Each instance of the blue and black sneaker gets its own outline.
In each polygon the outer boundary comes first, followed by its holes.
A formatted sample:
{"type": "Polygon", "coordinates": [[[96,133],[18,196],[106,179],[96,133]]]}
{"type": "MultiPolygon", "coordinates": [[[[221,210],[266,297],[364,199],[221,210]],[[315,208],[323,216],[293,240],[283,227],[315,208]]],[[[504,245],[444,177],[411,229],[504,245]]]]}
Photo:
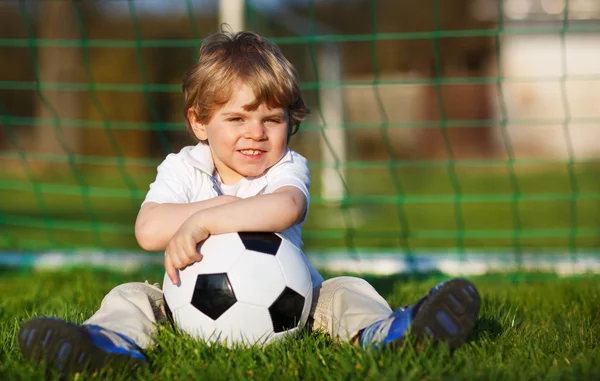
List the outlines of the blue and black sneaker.
{"type": "Polygon", "coordinates": [[[116,368],[126,367],[133,369],[147,365],[147,359],[140,349],[128,337],[95,325],[76,325],[56,318],[46,317],[36,317],[24,322],[18,334],[18,342],[24,358],[37,364],[44,364],[64,375],[72,374],[87,370],[91,372],[109,367],[116,368]]]}
{"type": "Polygon", "coordinates": [[[466,342],[476,323],[480,308],[480,297],[474,285],[470,282],[461,278],[456,278],[441,283],[432,288],[429,293],[412,306],[405,306],[395,311],[387,318],[372,324],[364,329],[359,335],[359,344],[365,349],[371,347],[377,349],[389,344],[401,344],[409,330],[417,338],[428,336],[435,342],[446,342],[451,350],[466,342]]]}

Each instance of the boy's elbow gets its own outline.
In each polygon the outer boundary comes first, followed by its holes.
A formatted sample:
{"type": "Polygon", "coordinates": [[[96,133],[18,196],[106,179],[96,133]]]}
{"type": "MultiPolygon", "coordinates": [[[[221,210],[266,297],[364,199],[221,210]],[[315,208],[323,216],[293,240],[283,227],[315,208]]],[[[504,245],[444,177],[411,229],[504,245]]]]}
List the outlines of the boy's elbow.
{"type": "Polygon", "coordinates": [[[288,217],[286,220],[286,229],[300,222],[300,221],[304,215],[306,207],[306,202],[304,197],[298,197],[293,194],[289,194],[288,201],[288,207],[285,209],[289,211],[287,215],[288,217]]]}
{"type": "Polygon", "coordinates": [[[149,224],[143,221],[137,221],[135,227],[135,237],[139,246],[146,251],[156,251],[160,250],[157,243],[157,235],[149,224]]]}

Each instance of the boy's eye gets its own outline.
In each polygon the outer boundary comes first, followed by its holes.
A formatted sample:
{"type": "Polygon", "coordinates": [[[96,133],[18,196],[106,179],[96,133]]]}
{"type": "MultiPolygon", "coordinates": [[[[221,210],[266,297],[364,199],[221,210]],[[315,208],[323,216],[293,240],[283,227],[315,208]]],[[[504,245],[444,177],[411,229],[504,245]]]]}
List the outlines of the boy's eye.
{"type": "Polygon", "coordinates": [[[229,118],[228,121],[237,122],[242,121],[243,119],[239,117],[231,117],[233,118],[229,118]]]}
{"type": "Polygon", "coordinates": [[[278,119],[267,119],[266,122],[279,124],[280,123],[282,122],[278,119]]]}

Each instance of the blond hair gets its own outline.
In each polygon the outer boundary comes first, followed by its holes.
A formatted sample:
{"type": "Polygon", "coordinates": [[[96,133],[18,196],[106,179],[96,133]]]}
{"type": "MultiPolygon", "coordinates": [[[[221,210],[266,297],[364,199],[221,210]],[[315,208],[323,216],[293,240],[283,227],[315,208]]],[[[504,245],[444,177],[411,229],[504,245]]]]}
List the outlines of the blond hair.
{"type": "Polygon", "coordinates": [[[209,36],[202,41],[199,50],[199,59],[186,74],[182,83],[184,98],[184,109],[188,131],[192,131],[187,111],[191,110],[197,121],[205,124],[209,122],[217,110],[229,101],[234,87],[237,83],[242,82],[251,88],[256,98],[254,102],[245,106],[246,111],[253,111],[264,103],[270,108],[282,108],[287,110],[289,118],[288,138],[297,132],[301,122],[310,111],[305,104],[301,94],[295,68],[283,55],[280,49],[273,43],[253,32],[231,32],[223,31],[209,36]]]}

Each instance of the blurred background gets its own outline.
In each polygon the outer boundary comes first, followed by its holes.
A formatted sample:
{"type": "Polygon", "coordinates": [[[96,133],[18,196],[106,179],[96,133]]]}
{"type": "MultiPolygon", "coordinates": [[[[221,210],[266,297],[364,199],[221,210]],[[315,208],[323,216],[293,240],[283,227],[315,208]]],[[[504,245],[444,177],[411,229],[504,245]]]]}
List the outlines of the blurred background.
{"type": "Polygon", "coordinates": [[[290,145],[310,160],[313,185],[309,217],[304,228],[305,251],[320,266],[335,270],[385,273],[435,268],[450,271],[494,271],[509,266],[559,267],[565,271],[599,271],[600,234],[600,2],[593,0],[208,0],[0,1],[0,260],[4,265],[29,266],[50,261],[89,261],[102,265],[112,253],[132,253],[135,262],[161,260],[161,255],[142,256],[132,233],[136,214],[161,161],[168,154],[194,143],[184,126],[181,81],[185,70],[196,60],[199,41],[226,21],[234,30],[253,30],[276,42],[299,71],[303,93],[312,113],[290,145]]]}

